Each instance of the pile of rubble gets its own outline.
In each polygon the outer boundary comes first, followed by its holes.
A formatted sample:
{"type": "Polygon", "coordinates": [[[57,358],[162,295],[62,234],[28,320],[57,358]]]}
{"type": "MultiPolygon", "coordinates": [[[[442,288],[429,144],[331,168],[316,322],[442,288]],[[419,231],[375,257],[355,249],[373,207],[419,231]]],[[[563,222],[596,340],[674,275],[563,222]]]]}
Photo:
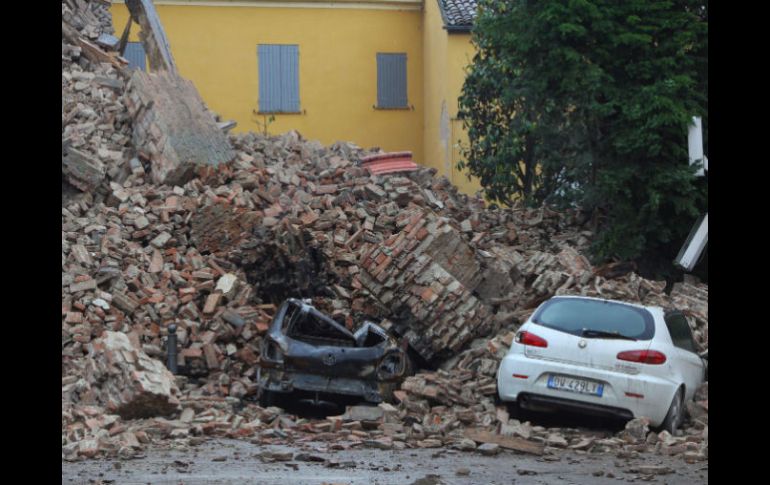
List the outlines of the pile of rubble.
{"type": "MultiPolygon", "coordinates": [[[[583,294],[685,309],[700,346],[707,349],[707,286],[694,283],[677,284],[668,296],[662,282],[646,280],[618,264],[594,268],[583,255],[592,234],[581,211],[556,212],[547,208],[487,208],[482,198],[465,196],[432,169],[421,168],[406,175],[373,176],[357,162],[372,152],[342,141],[326,147],[292,132],[271,138],[250,133],[228,137],[232,149],[208,170],[189,170],[157,150],[158,128],[148,120],[137,133],[133,127],[149,105],[132,94],[144,77],[131,78],[118,55],[96,42],[113,31],[100,1],[63,0],[62,81],[63,188],[72,184],[62,202],[62,446],[66,460],[105,453],[134,457],[147,442],[167,439],[193,444],[204,436],[248,437],[258,441],[328,439],[331,446],[372,446],[387,448],[448,446],[491,453],[500,447],[538,453],[562,445],[580,450],[612,448],[609,437],[586,445],[578,432],[564,434],[512,420],[494,401],[494,373],[516,330],[540,302],[556,294],[583,294]],[[317,307],[351,328],[369,318],[405,339],[425,362],[442,368],[407,378],[396,393],[398,403],[327,420],[296,419],[277,408],[264,409],[248,401],[257,393],[254,381],[261,340],[279,303],[288,296],[310,298],[317,307]],[[179,367],[187,377],[170,375],[163,365],[170,324],[177,325],[179,367]]],[[[707,399],[689,410],[705,434],[707,447],[707,399]]],[[[660,437],[661,448],[693,450],[687,436],[681,444],[678,437],[660,437]]]]}
{"type": "Polygon", "coordinates": [[[94,40],[98,39],[102,34],[112,35],[114,31],[111,15],[109,9],[111,2],[107,0],[62,0],[62,21],[75,30],[82,36],[87,39],[94,40]]]}
{"type": "MultiPolygon", "coordinates": [[[[108,2],[87,2],[83,0],[62,1],[62,179],[83,191],[96,191],[105,177],[119,180],[124,169],[126,156],[131,144],[132,124],[122,100],[126,74],[117,60],[101,50],[98,44],[99,40],[113,33],[108,2]]],[[[63,195],[72,192],[67,184],[62,184],[63,195]]]]}
{"type": "MultiPolygon", "coordinates": [[[[516,274],[522,308],[499,296],[487,297],[487,303],[471,295],[461,281],[472,281],[474,272],[454,269],[471,262],[478,271],[481,266],[474,256],[451,263],[445,260],[463,247],[478,253],[473,238],[453,228],[457,221],[448,210],[441,216],[418,205],[389,217],[387,204],[344,205],[331,193],[319,196],[292,185],[282,166],[285,153],[266,160],[265,151],[241,152],[227,184],[194,179],[181,187],[156,186],[145,181],[143,172],[132,173],[123,185],[112,182],[110,195],[99,203],[89,194],[63,208],[63,356],[66,376],[81,375],[77,364],[99,350],[92,341],[106,330],[124,333],[144,354],[163,360],[168,324],[179,327],[179,367],[206,379],[182,384],[180,392],[190,400],[225,399],[239,400],[256,392],[253,380],[261,339],[276,308],[270,298],[310,280],[300,275],[315,272],[324,277],[304,288],[320,307],[352,326],[365,314],[388,318],[393,328],[433,320],[420,317],[420,312],[435,312],[435,304],[474,301],[479,308],[495,308],[495,318],[477,319],[479,328],[493,320],[495,325],[477,332],[467,322],[443,344],[455,351],[470,347],[444,362],[444,370],[420,373],[405,380],[396,395],[400,402],[393,418],[372,430],[350,429],[353,443],[383,447],[446,446],[475,449],[463,431],[469,427],[508,433],[504,427],[528,427],[500,417],[501,409],[494,405],[494,375],[500,359],[510,345],[517,325],[544,297],[580,288],[580,293],[662,304],[672,301],[689,306],[699,341],[707,344],[707,287],[682,283],[667,297],[662,284],[644,280],[632,273],[612,279],[600,276],[568,245],[553,255],[554,239],[540,234],[559,231],[538,219],[547,209],[498,211],[499,215],[519,224],[519,235],[528,234],[534,248],[487,245],[496,265],[509,264],[512,271],[487,274],[516,274]],[[372,282],[389,267],[394,271],[388,278],[413,275],[413,286],[398,282],[390,287],[404,301],[414,319],[405,318],[372,282]],[[418,248],[430,231],[455,241],[454,245],[418,248]],[[288,197],[306,197],[310,210],[297,211],[288,197]],[[397,271],[401,254],[412,255],[411,271],[397,271]],[[392,266],[383,265],[374,252],[389,247],[392,266]],[[432,280],[419,270],[419,262],[428,267],[432,280]],[[357,248],[362,257],[351,257],[349,248],[357,248]],[[422,228],[414,214],[427,219],[422,228]],[[503,328],[498,337],[488,337],[496,329],[503,328]],[[544,285],[541,274],[553,275],[544,285]],[[448,254],[441,253],[444,247],[455,248],[448,254]],[[408,249],[409,240],[419,244],[408,249]]],[[[330,433],[343,424],[309,423],[275,412],[270,419],[252,404],[237,413],[230,404],[218,412],[188,411],[165,425],[161,417],[135,426],[133,436],[167,438],[214,435],[250,436],[285,426],[287,430],[272,437],[278,440],[288,432],[330,433]]],[[[72,430],[89,430],[88,420],[105,441],[123,444],[99,447],[100,451],[116,450],[126,456],[143,442],[127,438],[123,420],[95,422],[87,413],[67,424],[65,436],[77,456],[90,456],[94,440],[72,430]]],[[[300,165],[303,179],[325,170],[325,158],[341,166],[340,179],[358,174],[356,166],[336,153],[342,149],[323,151],[292,133],[270,140],[246,134],[270,147],[287,146],[290,154],[303,147],[314,164],[300,165]]],[[[366,178],[366,185],[388,194],[395,180],[416,192],[427,190],[412,178],[366,178]]],[[[535,428],[534,434],[523,431],[512,434],[536,442],[555,433],[535,428]]],[[[100,403],[96,398],[76,401],[75,411],[100,403]]],[[[437,200],[463,197],[451,191],[435,191],[437,200]]],[[[86,388],[93,385],[85,378],[65,385],[86,388]]],[[[345,441],[345,435],[334,432],[334,441],[345,441]]],[[[577,433],[567,446],[580,445],[577,433]]],[[[422,340],[433,346],[434,338],[422,340]]],[[[467,310],[460,310],[473,323],[467,310]]]]}

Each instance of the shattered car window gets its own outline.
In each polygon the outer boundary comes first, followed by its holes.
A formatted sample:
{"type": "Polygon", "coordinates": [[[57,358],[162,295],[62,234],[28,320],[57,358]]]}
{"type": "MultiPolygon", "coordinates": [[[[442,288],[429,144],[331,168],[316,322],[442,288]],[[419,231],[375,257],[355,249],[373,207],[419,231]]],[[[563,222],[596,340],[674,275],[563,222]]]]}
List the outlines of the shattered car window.
{"type": "Polygon", "coordinates": [[[366,322],[355,334],[355,338],[357,345],[366,347],[378,345],[388,339],[387,334],[380,328],[370,322],[366,322]]]}
{"type": "Polygon", "coordinates": [[[355,341],[350,335],[340,331],[340,328],[334,326],[329,322],[301,309],[291,308],[291,314],[287,313],[285,332],[287,336],[310,344],[323,345],[336,345],[351,346],[355,345],[355,341]]]}

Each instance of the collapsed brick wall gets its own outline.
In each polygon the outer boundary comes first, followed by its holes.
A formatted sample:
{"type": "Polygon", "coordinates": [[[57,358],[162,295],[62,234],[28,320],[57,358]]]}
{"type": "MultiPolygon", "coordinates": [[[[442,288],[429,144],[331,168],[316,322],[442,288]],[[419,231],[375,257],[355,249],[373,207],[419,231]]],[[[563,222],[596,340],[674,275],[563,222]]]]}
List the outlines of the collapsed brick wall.
{"type": "Polygon", "coordinates": [[[158,184],[181,185],[192,178],[197,170],[203,167],[216,167],[233,159],[235,155],[226,137],[217,126],[213,114],[207,109],[192,82],[173,72],[146,73],[136,69],[131,77],[126,90],[125,104],[134,121],[133,140],[135,149],[152,163],[151,175],[154,182],[158,184]]]}
{"type": "Polygon", "coordinates": [[[420,356],[429,361],[445,357],[454,353],[475,336],[490,332],[494,326],[491,310],[471,292],[481,278],[481,267],[477,263],[472,250],[445,218],[439,218],[429,212],[417,211],[400,215],[396,220],[396,225],[404,228],[381,244],[373,244],[363,250],[358,278],[363,286],[368,290],[385,306],[391,309],[394,330],[408,339],[411,346],[420,356]]]}
{"type": "Polygon", "coordinates": [[[93,39],[97,38],[102,34],[112,35],[114,31],[111,14],[109,10],[110,5],[110,1],[90,0],[62,0],[62,20],[79,31],[81,35],[93,39]]]}
{"type": "Polygon", "coordinates": [[[180,410],[178,396],[179,392],[173,376],[161,361],[151,358],[142,351],[135,348],[124,333],[107,331],[91,344],[93,358],[88,360],[84,372],[84,376],[91,386],[100,388],[96,395],[96,401],[112,414],[117,414],[126,419],[171,415],[180,410]]]}
{"type": "MultiPolygon", "coordinates": [[[[106,329],[123,333],[149,356],[160,359],[169,322],[179,326],[180,365],[197,365],[204,378],[199,383],[180,381],[183,407],[193,401],[211,406],[254,393],[253,375],[259,356],[259,341],[276,306],[259,301],[245,271],[226,256],[237,253],[238,259],[266,243],[290,246],[283,233],[310,234],[308,241],[324,255],[334,298],[327,298],[326,312],[345,319],[358,312],[380,315],[413,330],[415,343],[428,331],[457,349],[456,369],[421,374],[401,386],[399,412],[411,439],[428,446],[456,443],[459,426],[501,426],[491,396],[494,392],[494,371],[501,352],[509,345],[516,322],[526,317],[536,302],[560,291],[670,304],[662,283],[646,280],[633,273],[606,277],[563,240],[579,240],[579,235],[557,238],[561,218],[542,218],[543,210],[519,209],[483,212],[476,229],[495,220],[516,221],[517,235],[512,246],[508,227],[506,233],[462,231],[465,209],[439,210],[421,195],[430,189],[438,201],[454,198],[453,192],[439,190],[440,178],[368,177],[335,150],[324,149],[290,134],[272,138],[245,136],[249,142],[233,165],[216,177],[196,178],[179,187],[155,186],[138,173],[131,174],[123,185],[112,183],[109,197],[101,203],[87,197],[62,209],[62,300],[63,388],[76,388],[85,348],[106,329]],[[483,322],[471,319],[458,329],[446,318],[433,328],[428,325],[442,302],[473,301],[479,308],[489,307],[514,314],[500,338],[490,340],[483,322]],[[476,297],[455,275],[479,289],[491,274],[508,276],[513,293],[501,299],[476,297]],[[218,234],[215,224],[204,224],[200,241],[193,221],[210,211],[230,229],[218,234]],[[428,239],[432,223],[437,236],[399,269],[400,262],[428,239]],[[358,262],[372,248],[380,251],[366,269],[358,262]],[[395,301],[404,298],[407,317],[399,321],[395,301]],[[385,285],[391,276],[411,282],[389,288],[385,285]],[[421,228],[408,227],[415,214],[425,219],[421,228]],[[476,335],[481,338],[482,346],[465,349],[476,335]],[[380,256],[393,257],[379,274],[380,256]],[[474,260],[453,258],[457,254],[472,254],[474,260]],[[364,286],[367,277],[383,288],[364,286]],[[452,300],[449,288],[464,296],[452,300]],[[237,215],[252,212],[246,223],[237,215]],[[413,195],[405,200],[402,189],[413,195]]],[[[88,404],[73,407],[69,404],[63,428],[68,456],[91,456],[96,450],[87,422],[104,432],[115,430],[120,446],[99,445],[98,450],[136,450],[144,429],[153,429],[154,436],[179,437],[193,432],[235,436],[253,434],[287,418],[250,407],[243,416],[229,408],[215,411],[196,408],[194,421],[160,425],[155,421],[133,423],[134,434],[122,430],[126,423],[108,417],[96,424],[88,404]],[[267,419],[256,424],[257,415],[267,419]]],[[[707,318],[707,287],[693,290],[682,284],[677,294],[701,316],[707,318]]],[[[423,341],[422,349],[440,360],[438,349],[423,341]]],[[[318,429],[333,429],[333,423],[321,422],[318,429]]]]}
{"type": "Polygon", "coordinates": [[[103,50],[99,44],[101,36],[114,34],[108,2],[92,0],[62,0],[62,193],[63,203],[80,191],[98,198],[106,191],[104,181],[122,182],[132,170],[141,170],[136,164],[127,164],[133,153],[131,144],[132,134],[131,119],[123,102],[125,72],[117,58],[117,53],[103,50]]]}

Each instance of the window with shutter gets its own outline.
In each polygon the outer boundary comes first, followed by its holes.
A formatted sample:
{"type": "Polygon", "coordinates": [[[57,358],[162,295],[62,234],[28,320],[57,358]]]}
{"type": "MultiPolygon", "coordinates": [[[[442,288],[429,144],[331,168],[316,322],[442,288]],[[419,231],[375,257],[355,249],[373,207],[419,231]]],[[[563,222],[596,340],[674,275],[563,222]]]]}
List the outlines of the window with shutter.
{"type": "Polygon", "coordinates": [[[279,45],[259,44],[258,49],[259,93],[259,111],[265,113],[299,113],[298,45],[279,45]]]}
{"type": "Polygon", "coordinates": [[[402,53],[377,53],[377,108],[408,108],[406,67],[407,59],[406,54],[402,53]]]}
{"type": "Polygon", "coordinates": [[[146,57],[142,42],[127,42],[123,57],[129,61],[128,69],[139,69],[146,72],[146,57]]]}

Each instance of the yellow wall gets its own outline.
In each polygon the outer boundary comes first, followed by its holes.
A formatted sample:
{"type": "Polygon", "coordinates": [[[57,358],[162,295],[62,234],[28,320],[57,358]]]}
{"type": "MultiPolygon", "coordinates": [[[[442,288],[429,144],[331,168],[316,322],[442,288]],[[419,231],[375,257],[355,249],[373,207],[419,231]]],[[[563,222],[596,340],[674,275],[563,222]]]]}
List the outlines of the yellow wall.
{"type": "Polygon", "coordinates": [[[424,58],[425,62],[424,71],[424,143],[425,165],[436,168],[440,173],[449,176],[450,170],[450,161],[446,156],[449,146],[449,117],[446,104],[447,82],[448,77],[446,61],[447,57],[448,41],[446,31],[442,29],[443,24],[436,0],[426,0],[424,8],[423,31],[424,58]],[[444,121],[442,125],[442,106],[444,110],[444,121]]]}
{"type": "Polygon", "coordinates": [[[437,168],[440,174],[445,175],[465,193],[472,194],[481,189],[478,179],[468,180],[467,175],[456,169],[456,164],[461,158],[459,143],[467,143],[467,135],[462,128],[462,122],[457,119],[458,102],[465,76],[465,67],[470,63],[475,52],[468,33],[448,33],[443,27],[443,22],[436,0],[424,0],[423,38],[425,66],[424,83],[425,108],[424,115],[424,149],[426,165],[437,168]]]}
{"type": "Polygon", "coordinates": [[[457,162],[463,158],[460,153],[460,144],[467,146],[468,142],[467,132],[463,129],[462,121],[457,118],[458,106],[458,99],[461,93],[466,73],[466,68],[472,61],[475,51],[470,39],[470,34],[450,34],[449,39],[449,50],[448,54],[449,72],[449,97],[448,104],[453,105],[453,111],[451,111],[452,141],[452,172],[451,181],[467,193],[474,193],[482,189],[478,179],[474,177],[469,180],[467,176],[467,170],[461,172],[456,167],[457,162]]]}
{"type": "MultiPolygon", "coordinates": [[[[275,114],[276,120],[269,127],[270,134],[278,134],[295,128],[306,138],[319,140],[326,145],[338,140],[351,141],[365,148],[378,146],[388,151],[411,150],[417,163],[423,163],[423,84],[422,11],[364,8],[287,8],[260,6],[238,6],[166,5],[156,2],[156,7],[181,74],[194,82],[207,105],[224,119],[233,119],[239,123],[233,131],[261,131],[253,121],[252,111],[258,107],[257,44],[298,44],[299,51],[300,114],[275,114]],[[407,100],[414,110],[376,110],[377,88],[377,52],[402,52],[407,54],[407,100]]],[[[116,35],[120,35],[129,15],[124,4],[113,4],[112,11],[116,35]]],[[[132,25],[132,40],[137,40],[138,25],[132,25]]]]}

